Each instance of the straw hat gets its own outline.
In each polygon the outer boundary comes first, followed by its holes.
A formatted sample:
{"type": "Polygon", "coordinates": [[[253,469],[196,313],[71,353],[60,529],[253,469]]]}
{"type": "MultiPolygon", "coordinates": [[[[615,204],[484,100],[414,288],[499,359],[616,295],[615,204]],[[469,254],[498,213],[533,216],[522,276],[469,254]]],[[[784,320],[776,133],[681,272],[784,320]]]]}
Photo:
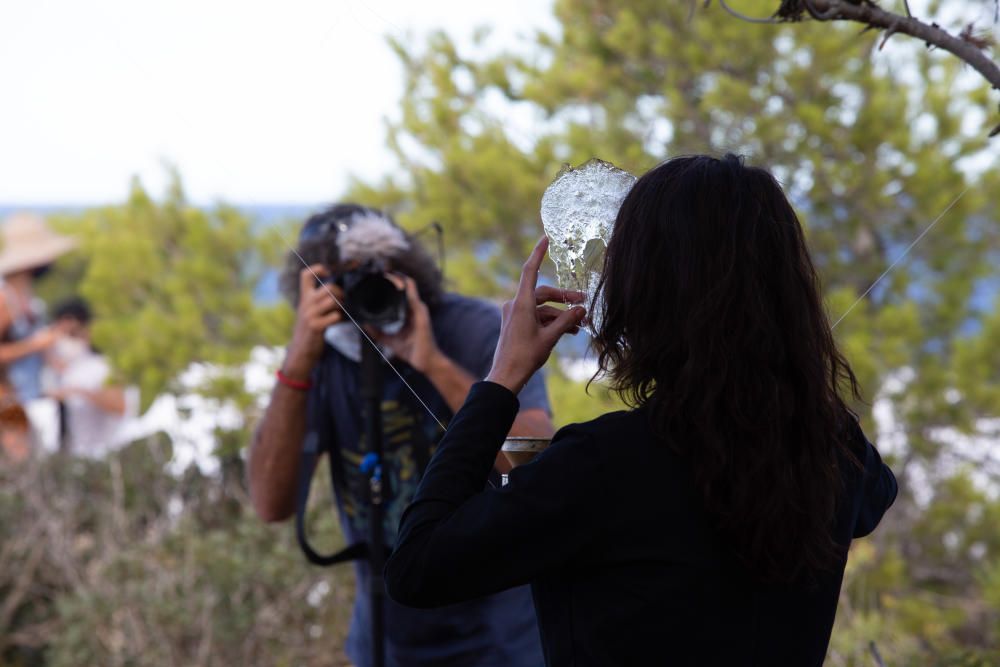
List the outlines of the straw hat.
{"type": "Polygon", "coordinates": [[[76,246],[75,240],[52,231],[40,216],[24,213],[10,215],[0,228],[0,242],[3,246],[0,250],[0,276],[41,267],[50,263],[76,246]]]}

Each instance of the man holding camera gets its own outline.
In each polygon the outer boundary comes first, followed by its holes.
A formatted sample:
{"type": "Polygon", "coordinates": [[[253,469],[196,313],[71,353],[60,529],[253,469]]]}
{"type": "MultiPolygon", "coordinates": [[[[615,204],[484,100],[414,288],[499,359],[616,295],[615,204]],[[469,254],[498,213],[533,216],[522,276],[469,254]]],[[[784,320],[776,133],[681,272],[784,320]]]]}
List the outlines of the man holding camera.
{"type": "MultiPolygon", "coordinates": [[[[367,540],[370,479],[362,467],[369,452],[364,427],[359,364],[364,338],[350,318],[358,321],[399,373],[383,372],[381,397],[383,529],[385,544],[393,545],[400,516],[413,495],[434,446],[443,434],[441,427],[462,404],[473,383],[488,373],[500,328],[500,310],[488,303],[443,291],[440,271],[422,245],[379,211],[343,203],[311,217],[302,228],[296,253],[290,255],[281,279],[282,290],[297,307],[295,330],[268,407],[254,439],[249,458],[250,492],[256,512],[266,521],[281,521],[294,514],[302,446],[307,433],[316,433],[330,455],[341,525],[349,544],[367,540]]],[[[470,602],[434,610],[411,610],[384,598],[386,665],[527,666],[543,664],[531,593],[526,586],[470,602]]],[[[367,560],[356,560],[356,598],[346,651],[357,667],[369,667],[372,643],[371,574],[367,560]]],[[[536,375],[519,394],[521,409],[510,435],[550,437],[553,431],[543,380],[536,375]]],[[[498,458],[497,469],[505,473],[508,467],[498,458]]]]}

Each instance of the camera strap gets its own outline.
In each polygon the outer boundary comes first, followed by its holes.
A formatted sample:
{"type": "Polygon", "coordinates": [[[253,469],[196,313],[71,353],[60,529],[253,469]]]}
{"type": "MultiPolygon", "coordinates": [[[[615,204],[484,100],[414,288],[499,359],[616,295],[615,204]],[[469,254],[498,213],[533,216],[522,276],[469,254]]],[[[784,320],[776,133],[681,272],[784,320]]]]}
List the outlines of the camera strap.
{"type": "MultiPolygon", "coordinates": [[[[350,545],[332,554],[321,554],[314,549],[307,538],[305,527],[305,516],[313,475],[321,450],[318,433],[313,428],[306,436],[300,461],[299,481],[296,508],[296,532],[299,545],[309,561],[317,565],[326,566],[357,559],[367,558],[369,554],[368,543],[362,542],[350,545]]],[[[334,472],[331,466],[331,479],[334,472]]]]}
{"type": "MultiPolygon", "coordinates": [[[[321,554],[312,547],[306,534],[305,517],[315,470],[320,456],[326,452],[332,493],[343,486],[337,483],[343,481],[342,461],[338,449],[332,444],[333,435],[332,426],[329,422],[329,411],[323,409],[326,399],[326,384],[321,377],[313,376],[314,390],[308,393],[307,421],[309,429],[303,443],[300,459],[298,487],[296,502],[296,534],[299,545],[309,561],[315,565],[328,566],[354,560],[368,560],[371,555],[370,545],[365,541],[354,543],[331,554],[321,554]]],[[[387,547],[383,558],[388,558],[390,551],[387,547]]]]}
{"type": "MultiPolygon", "coordinates": [[[[314,389],[308,394],[308,431],[301,450],[296,505],[296,532],[299,545],[309,561],[319,566],[329,566],[353,560],[369,559],[371,550],[367,541],[358,542],[331,554],[322,554],[316,551],[310,543],[305,529],[305,517],[316,467],[321,455],[326,453],[331,487],[334,495],[339,488],[347,492],[343,468],[344,463],[338,447],[334,443],[333,425],[330,421],[327,397],[327,384],[318,372],[312,379],[314,389]]],[[[418,474],[422,476],[429,462],[434,440],[428,436],[423,423],[425,413],[422,406],[408,394],[403,392],[400,399],[410,410],[414,418],[412,437],[412,450],[418,474]]],[[[385,559],[391,552],[391,547],[385,546],[385,559]]]]}

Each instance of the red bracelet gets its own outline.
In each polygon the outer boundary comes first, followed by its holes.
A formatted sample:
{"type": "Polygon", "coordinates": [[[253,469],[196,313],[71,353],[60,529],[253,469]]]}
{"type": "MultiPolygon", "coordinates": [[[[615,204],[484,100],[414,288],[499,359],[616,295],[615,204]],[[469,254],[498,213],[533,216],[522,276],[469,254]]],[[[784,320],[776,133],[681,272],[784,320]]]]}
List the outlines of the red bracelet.
{"type": "Polygon", "coordinates": [[[279,368],[276,372],[276,377],[279,383],[290,388],[301,391],[306,391],[310,389],[312,385],[310,381],[300,381],[287,377],[279,368]]]}

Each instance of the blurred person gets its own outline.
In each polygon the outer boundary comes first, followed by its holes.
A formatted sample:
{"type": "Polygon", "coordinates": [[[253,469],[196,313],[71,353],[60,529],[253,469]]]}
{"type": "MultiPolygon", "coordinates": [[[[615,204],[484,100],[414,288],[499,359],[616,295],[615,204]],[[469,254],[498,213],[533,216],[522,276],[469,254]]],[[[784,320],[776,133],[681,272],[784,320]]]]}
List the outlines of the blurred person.
{"type": "Polygon", "coordinates": [[[139,396],[137,388],[108,384],[112,370],[107,358],[93,347],[91,340],[92,313],[87,302],[79,298],[73,298],[58,304],[53,313],[55,325],[60,327],[64,334],[53,346],[48,355],[55,385],[46,393],[60,403],[60,448],[73,454],[98,459],[124,443],[122,431],[127,421],[138,416],[139,396]]]}
{"type": "Polygon", "coordinates": [[[44,303],[34,295],[33,286],[35,280],[46,272],[55,260],[73,248],[75,243],[72,239],[54,233],[39,216],[28,214],[16,214],[9,217],[0,228],[2,247],[0,251],[0,350],[0,365],[6,366],[8,379],[19,401],[23,403],[39,398],[42,394],[41,377],[44,364],[44,353],[58,340],[62,333],[59,327],[46,326],[44,303]]]}
{"type": "Polygon", "coordinates": [[[27,459],[31,452],[32,436],[32,431],[28,416],[7,377],[6,370],[0,365],[0,454],[6,459],[15,463],[19,463],[27,459]]]}
{"type": "MultiPolygon", "coordinates": [[[[488,372],[500,329],[500,309],[486,302],[444,291],[440,271],[420,242],[379,211],[352,204],[339,204],[307,219],[300,233],[296,254],[290,253],[281,280],[283,291],[297,310],[294,331],[268,407],[252,443],[249,459],[250,492],[256,512],[266,521],[281,521],[294,514],[301,452],[308,426],[315,429],[336,460],[332,462],[340,523],[349,545],[368,541],[368,478],[358,468],[366,453],[359,372],[362,338],[337,304],[345,299],[344,290],[335,283],[317,284],[316,278],[342,278],[361,263],[378,262],[396,286],[405,292],[406,316],[402,329],[391,333],[369,326],[367,330],[434,414],[430,415],[392,371],[385,371],[382,400],[385,545],[393,545],[401,512],[413,496],[427,461],[442,433],[434,415],[446,422],[464,401],[472,384],[488,372]]],[[[459,667],[540,665],[543,661],[530,591],[523,587],[432,611],[412,610],[385,599],[384,615],[386,664],[390,666],[451,665],[459,667]]],[[[355,564],[356,597],[346,652],[358,667],[370,666],[372,645],[371,572],[366,559],[355,564]]],[[[510,434],[549,437],[553,431],[542,375],[534,374],[521,391],[521,409],[510,424],[510,434]]],[[[510,469],[498,458],[501,471],[510,469]]],[[[380,572],[374,578],[382,586],[380,572]]]]}
{"type": "Polygon", "coordinates": [[[547,665],[821,665],[829,642],[850,542],[873,531],[896,496],[896,479],[864,435],[846,400],[858,395],[855,376],[834,342],[800,223],[771,173],[729,155],[682,157],[665,162],[640,178],[621,206],[607,250],[597,294],[595,346],[601,368],[632,408],[561,429],[544,452],[511,472],[507,487],[484,490],[484,478],[518,408],[517,393],[562,335],[580,324],[585,309],[555,310],[542,302],[563,300],[535,281],[548,244],[543,237],[526,264],[516,297],[504,307],[504,322],[491,370],[454,417],[402,519],[397,546],[385,569],[387,590],[400,604],[432,608],[532,583],[547,665]]]}

